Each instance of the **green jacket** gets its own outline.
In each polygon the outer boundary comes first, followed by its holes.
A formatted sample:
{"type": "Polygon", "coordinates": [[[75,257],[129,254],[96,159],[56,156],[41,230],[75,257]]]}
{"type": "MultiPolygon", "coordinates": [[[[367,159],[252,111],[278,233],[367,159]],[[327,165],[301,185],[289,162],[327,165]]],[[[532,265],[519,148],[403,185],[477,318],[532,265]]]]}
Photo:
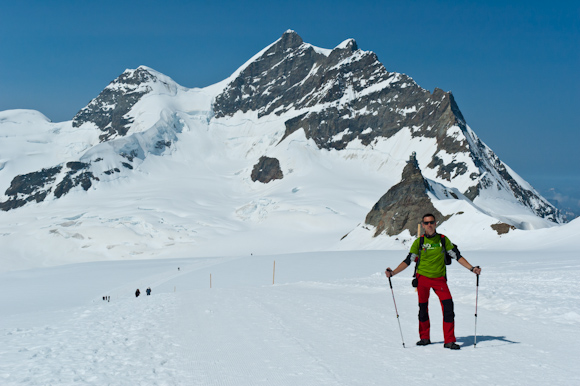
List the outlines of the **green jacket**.
{"type": "Polygon", "coordinates": [[[437,233],[430,238],[424,235],[423,249],[420,254],[419,251],[420,240],[418,237],[411,246],[409,255],[407,257],[406,262],[410,265],[411,261],[415,261],[416,257],[420,257],[420,261],[416,271],[420,275],[432,278],[444,277],[446,274],[446,268],[444,258],[444,249],[448,251],[452,258],[459,259],[459,255],[455,253],[453,244],[446,235],[444,238],[445,242],[445,246],[442,245],[441,240],[441,235],[437,233]]]}

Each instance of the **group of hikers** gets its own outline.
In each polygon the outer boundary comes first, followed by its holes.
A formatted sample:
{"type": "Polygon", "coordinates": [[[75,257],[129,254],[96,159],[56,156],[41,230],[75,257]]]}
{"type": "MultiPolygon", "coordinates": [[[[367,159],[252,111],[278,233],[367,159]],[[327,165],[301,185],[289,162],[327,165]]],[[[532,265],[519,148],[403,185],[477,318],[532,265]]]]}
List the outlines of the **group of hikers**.
{"type": "MultiPolygon", "coordinates": [[[[102,296],[103,301],[111,302],[110,301],[110,296],[102,296]]],[[[149,286],[146,290],[146,292],[147,296],[151,295],[152,290],[151,289],[149,286]]],[[[136,297],[139,297],[141,293],[139,289],[136,289],[135,294],[136,297]]]]}
{"type": "Polygon", "coordinates": [[[424,231],[413,243],[407,256],[394,270],[387,268],[384,274],[389,278],[405,270],[412,262],[416,262],[413,286],[417,288],[419,308],[419,340],[416,344],[421,347],[431,344],[430,335],[430,322],[428,308],[430,290],[433,289],[441,303],[443,314],[444,347],[454,350],[461,349],[456,342],[454,331],[454,304],[447,284],[446,269],[446,259],[454,259],[461,265],[477,275],[481,275],[481,268],[477,266],[472,266],[460,253],[457,247],[447,237],[436,232],[436,220],[433,214],[428,213],[423,216],[421,224],[424,231]]]}
{"type": "MultiPolygon", "coordinates": [[[[150,287],[149,286],[146,290],[147,297],[148,296],[150,295],[152,291],[150,287]]],[[[135,296],[138,298],[141,293],[139,289],[137,289],[135,293],[135,296]]]]}

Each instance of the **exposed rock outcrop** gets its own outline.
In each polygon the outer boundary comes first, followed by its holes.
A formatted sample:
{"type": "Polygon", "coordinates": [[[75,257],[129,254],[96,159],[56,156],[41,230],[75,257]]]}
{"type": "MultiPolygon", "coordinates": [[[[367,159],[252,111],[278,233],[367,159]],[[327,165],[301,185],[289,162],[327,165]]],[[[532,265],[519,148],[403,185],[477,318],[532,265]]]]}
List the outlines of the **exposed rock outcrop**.
{"type": "Polygon", "coordinates": [[[401,234],[400,233],[407,228],[412,236],[417,236],[417,226],[421,221],[423,214],[430,213],[435,215],[439,224],[449,218],[449,216],[445,217],[434,207],[427,193],[430,188],[429,184],[425,180],[417,163],[415,157],[411,157],[404,169],[402,175],[402,181],[390,188],[385,195],[383,195],[366,216],[365,223],[376,227],[375,237],[384,232],[390,236],[401,234]]]}
{"type": "Polygon", "coordinates": [[[251,179],[255,182],[258,181],[263,183],[267,183],[273,180],[279,179],[283,179],[283,173],[280,167],[279,159],[262,156],[256,165],[254,165],[251,175],[251,179]]]}
{"type": "Polygon", "coordinates": [[[216,117],[232,115],[239,111],[257,111],[260,117],[274,113],[279,115],[292,109],[298,110],[316,106],[324,107],[287,120],[285,137],[300,128],[323,149],[342,149],[351,141],[358,138],[367,146],[377,137],[390,137],[405,127],[414,128],[413,136],[436,137],[441,146],[451,152],[466,151],[465,143],[446,136],[446,130],[451,126],[465,123],[451,93],[437,89],[432,93],[420,87],[407,75],[387,71],[373,52],[360,50],[353,39],[347,40],[327,54],[318,52],[314,47],[306,43],[293,31],[287,31],[277,42],[241,72],[215,100],[214,107],[216,117]]]}
{"type": "Polygon", "coordinates": [[[57,199],[66,194],[73,188],[80,185],[86,192],[92,185],[92,180],[99,180],[88,169],[90,165],[82,162],[70,162],[65,165],[60,165],[39,171],[17,176],[13,179],[10,187],[6,190],[5,195],[9,197],[6,201],[0,203],[0,209],[6,211],[20,207],[30,202],[42,202],[52,192],[55,181],[60,177],[60,181],[56,186],[54,190],[54,195],[57,199]],[[62,176],[63,168],[66,173],[62,176]]]}
{"type": "Polygon", "coordinates": [[[507,223],[503,223],[499,222],[501,223],[493,224],[492,223],[491,228],[496,231],[498,235],[506,234],[507,233],[511,230],[515,230],[516,229],[513,225],[505,224],[507,223]]]}

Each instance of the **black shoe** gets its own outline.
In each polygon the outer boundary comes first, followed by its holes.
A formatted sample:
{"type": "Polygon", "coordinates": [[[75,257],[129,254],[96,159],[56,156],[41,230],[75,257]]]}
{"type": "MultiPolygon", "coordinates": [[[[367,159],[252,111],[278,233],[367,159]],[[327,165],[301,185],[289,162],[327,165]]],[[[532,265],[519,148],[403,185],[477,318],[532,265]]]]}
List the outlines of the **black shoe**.
{"type": "Polygon", "coordinates": [[[454,342],[444,343],[444,348],[448,348],[452,350],[459,350],[461,347],[454,342]]]}
{"type": "Polygon", "coordinates": [[[428,339],[422,339],[415,344],[418,346],[425,346],[431,344],[431,341],[428,339]]]}

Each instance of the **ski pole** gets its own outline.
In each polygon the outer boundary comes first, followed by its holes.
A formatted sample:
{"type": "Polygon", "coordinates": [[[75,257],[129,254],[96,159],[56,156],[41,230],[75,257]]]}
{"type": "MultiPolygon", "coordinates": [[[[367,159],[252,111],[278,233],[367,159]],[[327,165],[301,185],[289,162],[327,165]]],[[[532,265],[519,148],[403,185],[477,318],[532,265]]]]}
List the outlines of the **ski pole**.
{"type": "MultiPolygon", "coordinates": [[[[403,346],[405,349],[405,345],[404,341],[401,327],[400,322],[399,316],[397,308],[392,284],[391,279],[392,278],[388,277],[389,283],[391,290],[394,304],[397,318],[398,323],[401,337],[403,346]]],[[[389,269],[388,270],[389,272],[393,272],[389,269]]]]}
{"type": "MultiPolygon", "coordinates": [[[[475,325],[474,344],[474,348],[476,347],[477,337],[477,313],[478,297],[479,279],[479,275],[475,275],[477,276],[476,283],[476,296],[475,315],[475,325]]],[[[479,268],[479,266],[476,267],[479,268]]]]}

